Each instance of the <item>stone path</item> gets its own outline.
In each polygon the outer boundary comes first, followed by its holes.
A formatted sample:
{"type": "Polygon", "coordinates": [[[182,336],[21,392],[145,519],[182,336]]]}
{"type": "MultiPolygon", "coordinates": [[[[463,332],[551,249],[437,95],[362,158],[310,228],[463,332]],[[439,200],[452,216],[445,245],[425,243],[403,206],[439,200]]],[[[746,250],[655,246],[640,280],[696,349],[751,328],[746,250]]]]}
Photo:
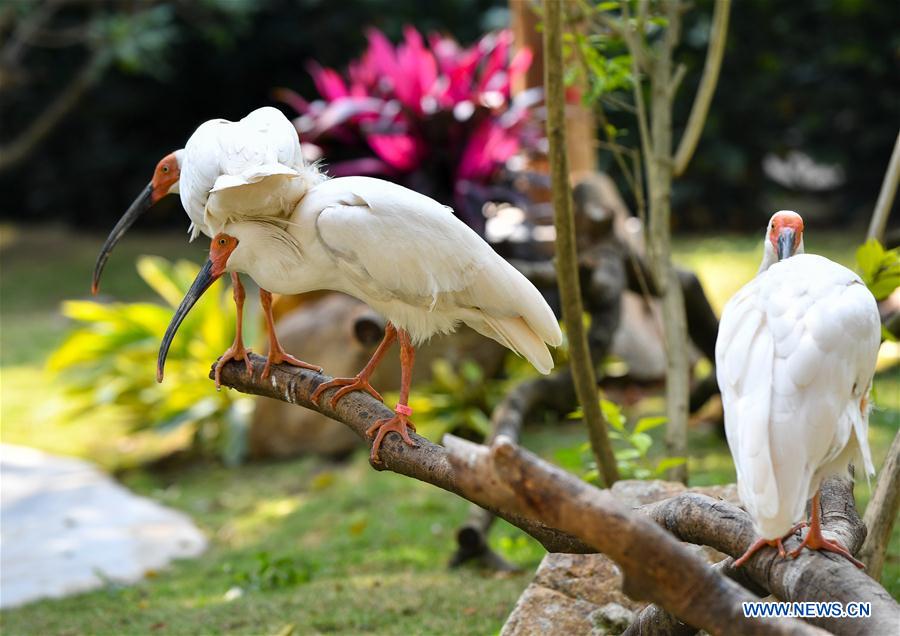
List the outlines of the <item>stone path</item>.
{"type": "Polygon", "coordinates": [[[65,596],[101,587],[111,582],[128,583],[139,581],[149,572],[162,568],[174,559],[197,556],[206,549],[206,539],[187,516],[127,490],[90,463],[74,458],[54,456],[31,448],[0,444],[0,607],[8,608],[41,598],[65,596]]]}

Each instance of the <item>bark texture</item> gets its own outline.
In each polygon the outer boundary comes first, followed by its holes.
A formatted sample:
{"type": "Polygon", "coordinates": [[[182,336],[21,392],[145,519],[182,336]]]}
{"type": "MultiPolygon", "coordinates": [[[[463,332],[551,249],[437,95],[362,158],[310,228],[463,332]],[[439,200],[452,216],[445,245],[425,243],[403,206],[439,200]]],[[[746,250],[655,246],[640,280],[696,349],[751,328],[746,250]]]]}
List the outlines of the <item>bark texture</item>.
{"type": "Polygon", "coordinates": [[[868,533],[860,551],[860,559],[866,564],[868,573],[876,580],[880,579],[893,527],[900,512],[900,431],[898,431],[888,452],[873,494],[866,511],[864,520],[868,533]]]}

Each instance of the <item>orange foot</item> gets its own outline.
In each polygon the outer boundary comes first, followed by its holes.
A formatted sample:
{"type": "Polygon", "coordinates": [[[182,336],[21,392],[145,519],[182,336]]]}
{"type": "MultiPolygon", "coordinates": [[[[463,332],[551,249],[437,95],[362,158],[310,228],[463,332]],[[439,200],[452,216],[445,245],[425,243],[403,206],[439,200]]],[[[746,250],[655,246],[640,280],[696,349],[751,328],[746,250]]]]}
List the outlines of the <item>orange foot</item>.
{"type": "Polygon", "coordinates": [[[249,355],[251,351],[243,346],[240,342],[235,342],[224,352],[217,362],[214,370],[215,384],[217,390],[221,388],[220,376],[221,370],[226,363],[231,360],[244,361],[246,366],[246,371],[248,376],[252,375],[253,367],[249,355]]]}
{"type": "Polygon", "coordinates": [[[380,463],[379,455],[378,453],[382,442],[386,434],[390,432],[397,432],[405,443],[410,446],[415,447],[419,446],[409,437],[409,430],[415,431],[416,429],[414,424],[408,420],[408,416],[413,412],[407,405],[398,404],[395,410],[395,415],[391,418],[379,420],[372,424],[366,431],[366,435],[371,438],[374,436],[374,440],[371,448],[370,459],[373,463],[380,463]]]}
{"type": "Polygon", "coordinates": [[[796,558],[800,553],[804,547],[813,550],[822,550],[836,553],[842,555],[857,567],[861,569],[865,569],[865,564],[854,558],[852,554],[843,546],[839,543],[825,538],[820,529],[811,525],[810,529],[798,548],[792,551],[789,556],[796,558]]]}
{"type": "Polygon", "coordinates": [[[340,386],[342,388],[335,393],[329,401],[331,408],[335,408],[338,401],[351,392],[359,390],[365,391],[378,400],[383,402],[383,398],[370,384],[367,377],[361,374],[351,378],[335,378],[318,386],[310,397],[311,401],[316,402],[323,393],[329,389],[340,386]]]}
{"type": "Polygon", "coordinates": [[[263,372],[261,377],[264,379],[268,377],[270,371],[271,365],[285,363],[301,368],[315,371],[318,373],[322,373],[322,367],[304,362],[295,357],[288,354],[279,348],[274,348],[269,351],[263,372]]]}
{"type": "Polygon", "coordinates": [[[733,567],[739,567],[745,563],[751,556],[764,547],[768,546],[777,548],[779,557],[786,558],[786,552],[782,542],[792,536],[799,529],[808,525],[805,521],[797,524],[787,533],[783,537],[772,540],[760,539],[753,543],[743,555],[733,563],[733,567]]]}

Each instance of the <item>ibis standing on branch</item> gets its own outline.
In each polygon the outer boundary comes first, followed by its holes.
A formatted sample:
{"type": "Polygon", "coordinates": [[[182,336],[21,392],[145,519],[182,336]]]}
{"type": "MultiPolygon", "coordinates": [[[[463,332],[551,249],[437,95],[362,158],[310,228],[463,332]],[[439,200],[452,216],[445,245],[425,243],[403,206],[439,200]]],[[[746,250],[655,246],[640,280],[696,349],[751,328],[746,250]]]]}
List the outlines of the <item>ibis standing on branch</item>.
{"type": "MultiPolygon", "coordinates": [[[[97,294],[101,274],[112,249],[141,214],[166,195],[178,193],[190,220],[190,241],[202,233],[212,238],[229,222],[245,219],[287,218],[308,189],[326,179],[314,165],[305,165],[296,130],[289,120],[276,108],[262,107],[237,122],[216,119],[205,122],[189,138],[184,148],[170,153],[157,164],[152,179],[115,226],[101,250],[94,269],[92,292],[97,294]]],[[[230,359],[244,360],[249,374],[253,369],[242,339],[242,312],[245,293],[237,272],[232,272],[234,298],[237,310],[235,342],[216,363],[215,376],[218,387],[221,367],[230,359]]],[[[268,325],[269,351],[263,375],[268,375],[271,364],[286,362],[299,367],[322,370],[286,354],[275,335],[271,291],[260,287],[260,299],[268,325]]]]}
{"type": "Polygon", "coordinates": [[[762,263],[758,274],[727,303],[722,315],[716,350],[717,375],[723,401],[727,439],[736,466],[739,495],[760,537],[734,565],[741,565],[764,545],[775,547],[785,557],[782,541],[804,525],[806,502],[812,497],[809,529],[799,548],[790,554],[795,558],[804,547],[840,553],[862,568],[843,545],[822,536],[819,487],[829,475],[847,475],[851,461],[870,475],[875,474],[867,441],[869,398],[880,341],[880,321],[875,299],[855,272],[820,256],[803,254],[803,221],[795,212],[781,211],[772,216],[767,229],[762,263]]]}
{"type": "Polygon", "coordinates": [[[390,182],[366,177],[346,177],[326,180],[307,191],[288,219],[276,216],[231,220],[212,239],[209,258],[173,317],[160,348],[157,372],[161,379],[167,351],[180,323],[204,291],[224,273],[246,272],[262,288],[285,295],[327,289],[343,292],[362,300],[389,320],[383,340],[363,369],[354,378],[337,378],[320,385],[312,396],[316,401],[329,389],[338,388],[331,399],[332,406],[350,391],[362,390],[381,400],[381,396],[369,383],[370,376],[395,339],[400,342],[401,390],[393,418],[376,421],[367,432],[374,439],[370,457],[377,462],[381,442],[388,432],[396,431],[407,444],[414,445],[407,429],[415,430],[408,401],[415,347],[436,334],[452,332],[460,322],[527,358],[540,372],[547,374],[554,365],[548,346],[560,345],[563,337],[554,314],[537,289],[449,209],[430,198],[390,182]]]}

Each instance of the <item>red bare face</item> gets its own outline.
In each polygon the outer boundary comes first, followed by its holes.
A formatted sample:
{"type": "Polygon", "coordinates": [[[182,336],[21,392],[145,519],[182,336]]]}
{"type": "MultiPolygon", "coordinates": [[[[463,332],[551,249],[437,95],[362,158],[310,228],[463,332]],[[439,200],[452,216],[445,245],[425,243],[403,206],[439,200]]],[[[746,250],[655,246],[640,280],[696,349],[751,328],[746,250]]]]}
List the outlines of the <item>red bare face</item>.
{"type": "Polygon", "coordinates": [[[180,180],[180,168],[175,153],[171,153],[162,158],[156,167],[151,181],[152,187],[151,202],[155,203],[160,199],[169,193],[170,189],[180,180]]]}
{"type": "Polygon", "coordinates": [[[215,276],[219,276],[224,272],[228,260],[231,254],[240,242],[234,237],[224,233],[219,233],[212,239],[209,258],[213,265],[211,273],[215,276]]]}
{"type": "Polygon", "coordinates": [[[771,223],[771,228],[768,239],[776,250],[778,250],[778,241],[784,230],[793,230],[793,250],[797,249],[802,239],[803,227],[803,223],[802,219],[798,214],[791,212],[779,212],[773,216],[771,223]]]}

